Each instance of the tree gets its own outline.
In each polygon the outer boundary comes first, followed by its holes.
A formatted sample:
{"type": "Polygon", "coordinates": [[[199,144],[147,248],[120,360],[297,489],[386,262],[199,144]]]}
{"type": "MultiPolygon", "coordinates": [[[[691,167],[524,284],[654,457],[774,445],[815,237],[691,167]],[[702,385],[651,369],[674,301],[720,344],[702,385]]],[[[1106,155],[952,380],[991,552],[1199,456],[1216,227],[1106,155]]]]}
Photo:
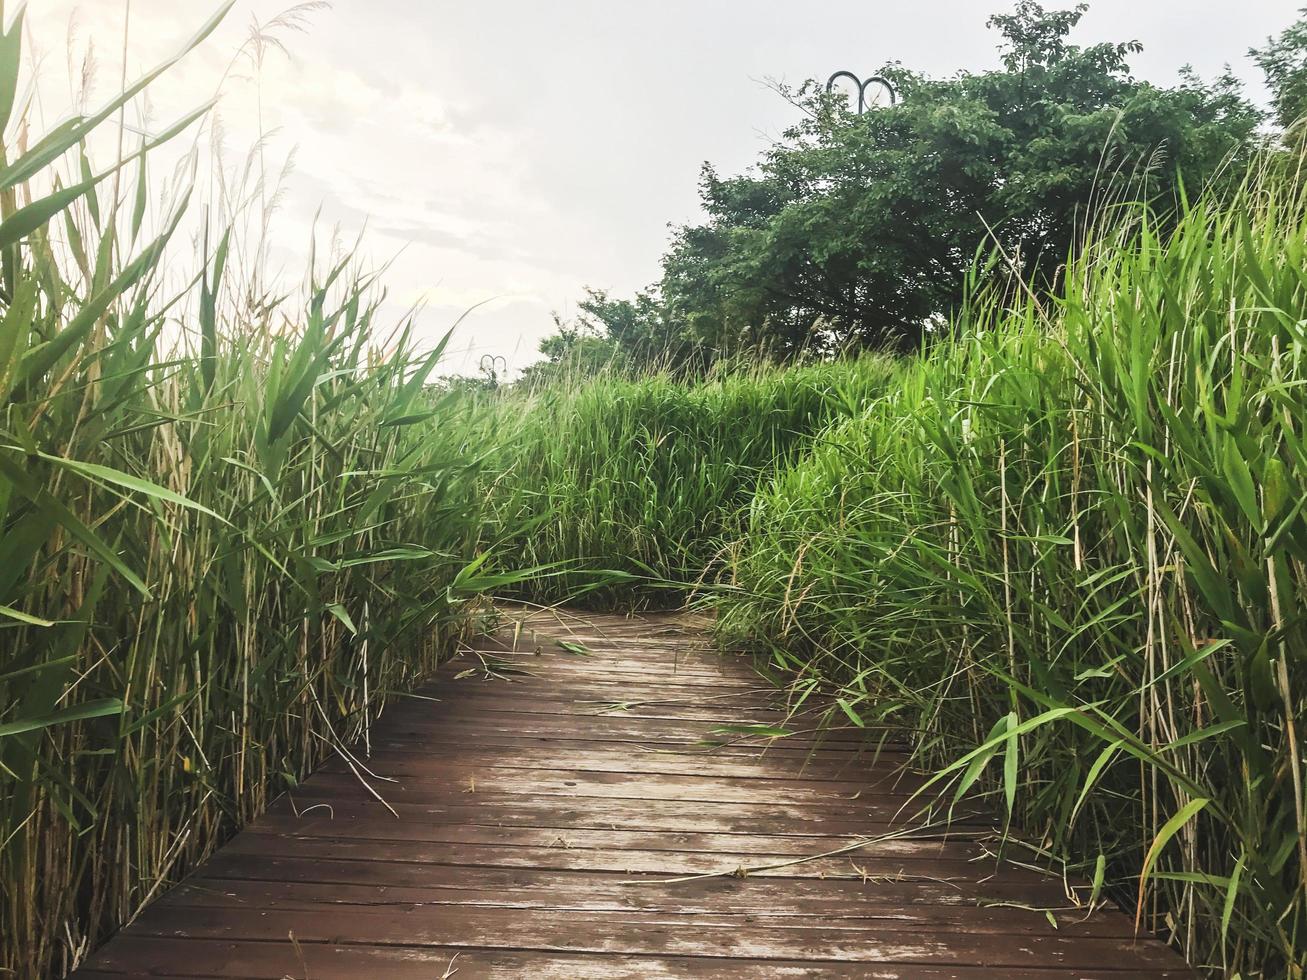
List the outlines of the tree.
{"type": "Polygon", "coordinates": [[[1265,48],[1252,48],[1249,53],[1263,71],[1272,94],[1272,102],[1277,122],[1287,130],[1307,115],[1307,8],[1302,8],[1299,21],[1284,30],[1277,38],[1268,38],[1265,48]]]}
{"type": "Polygon", "coordinates": [[[1041,288],[1049,287],[1098,206],[1126,195],[1154,202],[1163,213],[1183,185],[1192,189],[1236,170],[1262,119],[1228,74],[1209,84],[1186,72],[1174,88],[1162,88],[1132,78],[1127,61],[1137,42],[1080,47],[1067,40],[1087,7],[1048,12],[1032,0],[1021,0],[1013,12],[989,19],[1000,38],[1001,69],[935,80],[893,64],[882,70],[901,94],[897,105],[858,116],[811,81],[797,90],[778,88],[803,114],[751,172],[725,179],[705,164],[700,185],[706,220],[675,231],[658,285],[627,302],[592,293],[591,315],[638,364],[654,353],[675,363],[700,363],[743,354],[781,359],[872,346],[913,349],[960,300],[967,272],[980,251],[999,246],[1004,263],[1041,288]]]}

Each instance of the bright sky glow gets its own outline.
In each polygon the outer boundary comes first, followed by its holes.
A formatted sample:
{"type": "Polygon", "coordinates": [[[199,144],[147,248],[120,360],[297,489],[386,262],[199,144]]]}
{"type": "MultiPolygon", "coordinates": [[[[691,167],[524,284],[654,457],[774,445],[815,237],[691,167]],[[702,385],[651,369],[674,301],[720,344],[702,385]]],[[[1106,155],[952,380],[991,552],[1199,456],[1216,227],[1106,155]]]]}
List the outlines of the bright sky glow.
{"type": "MultiPolygon", "coordinates": [[[[1007,4],[937,0],[892,4],[835,0],[817,7],[776,0],[665,0],[655,3],[620,0],[498,0],[341,0],[301,11],[300,30],[279,30],[286,51],[268,50],[257,79],[245,62],[223,81],[253,21],[272,22],[288,0],[241,0],[217,33],[151,91],[151,124],[162,125],[211,97],[221,84],[218,118],[229,157],[242,158],[263,129],[270,170],[294,154],[275,226],[273,263],[299,275],[315,214],[350,240],[366,228],[364,247],[379,262],[391,259],[389,313],[397,320],[407,307],[422,303],[421,329],[434,339],[475,305],[456,334],[449,369],[471,372],[482,353],[503,354],[515,369],[535,359],[536,344],[553,329],[552,312],[568,316],[586,284],[627,294],[655,280],[669,225],[696,217],[698,170],[706,159],[727,174],[745,168],[795,113],[764,85],[768,77],[794,82],[847,67],[865,74],[890,58],[933,74],[993,66],[998,60],[985,17],[1007,4]]],[[[1169,85],[1185,63],[1210,79],[1228,63],[1258,100],[1264,95],[1246,50],[1293,20],[1296,6],[1285,0],[1095,0],[1077,35],[1079,42],[1139,39],[1145,51],[1132,60],[1139,76],[1169,85]]],[[[42,57],[41,104],[47,123],[64,115],[89,44],[94,48],[96,98],[110,96],[121,72],[124,19],[129,13],[127,71],[133,75],[172,53],[217,6],[214,0],[117,0],[31,0],[28,32],[42,57]]]]}

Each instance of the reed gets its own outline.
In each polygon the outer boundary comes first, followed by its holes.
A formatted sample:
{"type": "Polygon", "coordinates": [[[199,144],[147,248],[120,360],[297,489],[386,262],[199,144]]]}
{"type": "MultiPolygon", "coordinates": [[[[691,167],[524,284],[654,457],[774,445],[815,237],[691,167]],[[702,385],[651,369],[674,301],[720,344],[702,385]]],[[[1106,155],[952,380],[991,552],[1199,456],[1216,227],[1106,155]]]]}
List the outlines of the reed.
{"type": "Polygon", "coordinates": [[[1072,264],[1062,294],[1048,299],[995,288],[979,296],[958,322],[956,338],[912,363],[866,412],[837,426],[756,497],[732,570],[734,589],[716,597],[723,634],[757,644],[778,666],[834,689],[833,722],[890,720],[920,731],[919,756],[939,773],[934,791],[991,796],[1049,865],[1078,872],[1137,912],[1140,928],[1159,931],[1212,974],[1273,977],[1301,975],[1307,960],[1307,833],[1304,823],[1304,723],[1307,689],[1307,206],[1300,181],[1256,174],[1233,203],[1205,198],[1187,207],[1173,233],[1160,237],[1145,214],[1134,213],[1072,264]]]}
{"type": "Polygon", "coordinates": [[[500,402],[495,466],[489,490],[494,528],[515,562],[545,570],[522,585],[521,593],[546,602],[571,596],[594,606],[681,604],[694,584],[712,581],[721,565],[721,551],[760,480],[796,458],[808,441],[835,420],[856,413],[880,392],[894,368],[889,358],[868,356],[858,360],[781,369],[757,367],[696,384],[661,375],[632,378],[611,374],[512,393],[500,402]]]}
{"type": "MultiPolygon", "coordinates": [[[[16,95],[22,25],[0,15],[0,867],[0,971],[57,975],[328,755],[366,738],[376,711],[435,667],[486,590],[612,606],[679,604],[698,590],[716,610],[723,639],[750,644],[801,684],[831,691],[831,724],[893,723],[919,733],[918,754],[946,798],[993,797],[1024,859],[1086,876],[1096,899],[1112,894],[1211,973],[1300,977],[1307,966],[1307,806],[1303,724],[1307,680],[1307,195],[1284,150],[1231,201],[1200,196],[1160,233],[1147,213],[1121,206],[1050,298],[1002,282],[977,289],[946,338],[921,356],[742,370],[700,382],[612,375],[483,393],[433,383],[442,347],[419,353],[409,323],[381,342],[379,283],[348,253],[313,260],[303,289],[272,296],[263,282],[262,242],[242,242],[239,229],[268,223],[216,204],[193,278],[176,277],[177,231],[194,210],[184,189],[156,214],[148,156],[203,119],[203,108],[96,169],[92,138],[173,62],[36,140],[16,95]]],[[[222,199],[268,200],[264,186],[222,199]]]]}
{"type": "Polygon", "coordinates": [[[92,134],[159,73],[152,73],[97,112],[74,117],[33,141],[14,101],[22,25],[20,15],[0,38],[0,114],[6,134],[0,166],[0,944],[0,973],[56,976],[322,759],[365,734],[382,702],[428,673],[462,627],[470,599],[489,582],[480,572],[480,455],[468,448],[482,419],[474,402],[436,392],[426,383],[441,352],[416,353],[409,329],[379,349],[376,284],[346,255],[315,264],[300,302],[256,295],[225,266],[231,239],[216,228],[198,281],[171,292],[164,255],[187,209],[184,193],[155,221],[146,211],[161,189],[145,175],[151,148],[201,120],[196,113],[103,170],[94,168],[87,145],[92,134]]]}

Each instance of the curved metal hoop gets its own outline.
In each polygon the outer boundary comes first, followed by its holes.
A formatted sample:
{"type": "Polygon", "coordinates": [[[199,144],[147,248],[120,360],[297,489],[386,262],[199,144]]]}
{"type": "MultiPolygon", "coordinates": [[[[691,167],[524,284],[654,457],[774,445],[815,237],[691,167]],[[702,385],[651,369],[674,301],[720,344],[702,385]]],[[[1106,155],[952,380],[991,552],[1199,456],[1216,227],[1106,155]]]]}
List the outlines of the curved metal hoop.
{"type": "Polygon", "coordinates": [[[861,84],[859,92],[861,103],[864,109],[871,109],[874,105],[867,97],[867,91],[869,87],[878,87],[888,95],[888,106],[896,105],[898,96],[895,88],[888,80],[881,76],[872,76],[861,84]]]}
{"type": "Polygon", "coordinates": [[[833,91],[836,81],[842,78],[846,78],[853,82],[857,89],[858,96],[856,112],[860,115],[872,108],[873,104],[867,98],[867,92],[870,87],[876,86],[887,92],[889,99],[888,104],[892,106],[897,103],[897,91],[889,80],[881,76],[876,75],[863,80],[853,73],[846,70],[840,70],[832,74],[828,80],[825,91],[829,94],[833,91]]]}
{"type": "Polygon", "coordinates": [[[479,370],[489,375],[496,377],[503,373],[507,373],[507,366],[505,357],[501,355],[495,355],[485,354],[480,358],[479,365],[479,370]]]}

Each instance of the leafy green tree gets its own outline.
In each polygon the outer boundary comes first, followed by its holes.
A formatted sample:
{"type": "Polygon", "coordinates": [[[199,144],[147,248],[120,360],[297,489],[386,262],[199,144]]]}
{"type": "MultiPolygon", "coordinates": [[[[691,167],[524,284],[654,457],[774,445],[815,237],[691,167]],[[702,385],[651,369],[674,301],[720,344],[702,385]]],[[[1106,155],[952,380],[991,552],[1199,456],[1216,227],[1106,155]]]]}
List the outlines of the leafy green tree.
{"type": "Polygon", "coordinates": [[[935,80],[893,64],[882,70],[899,91],[899,104],[858,116],[811,81],[797,90],[779,89],[803,115],[749,174],[725,178],[705,164],[700,187],[706,221],[678,229],[664,259],[661,283],[628,302],[592,293],[589,314],[637,364],[654,355],[681,364],[745,355],[785,358],[872,346],[915,348],[961,299],[967,272],[982,249],[1041,288],[1050,285],[1096,210],[1126,196],[1153,201],[1164,214],[1183,184],[1193,189],[1234,171],[1252,145],[1261,117],[1228,74],[1208,84],[1186,72],[1174,87],[1162,88],[1131,77],[1128,62],[1138,43],[1074,45],[1068,39],[1087,7],[1048,12],[1032,0],[1021,0],[1013,12],[989,19],[1001,38],[1002,68],[935,80]]]}
{"type": "Polygon", "coordinates": [[[1287,28],[1277,37],[1268,39],[1265,47],[1251,49],[1249,53],[1262,69],[1272,94],[1272,102],[1277,122],[1286,130],[1307,116],[1307,8],[1301,8],[1299,20],[1287,28]]]}

